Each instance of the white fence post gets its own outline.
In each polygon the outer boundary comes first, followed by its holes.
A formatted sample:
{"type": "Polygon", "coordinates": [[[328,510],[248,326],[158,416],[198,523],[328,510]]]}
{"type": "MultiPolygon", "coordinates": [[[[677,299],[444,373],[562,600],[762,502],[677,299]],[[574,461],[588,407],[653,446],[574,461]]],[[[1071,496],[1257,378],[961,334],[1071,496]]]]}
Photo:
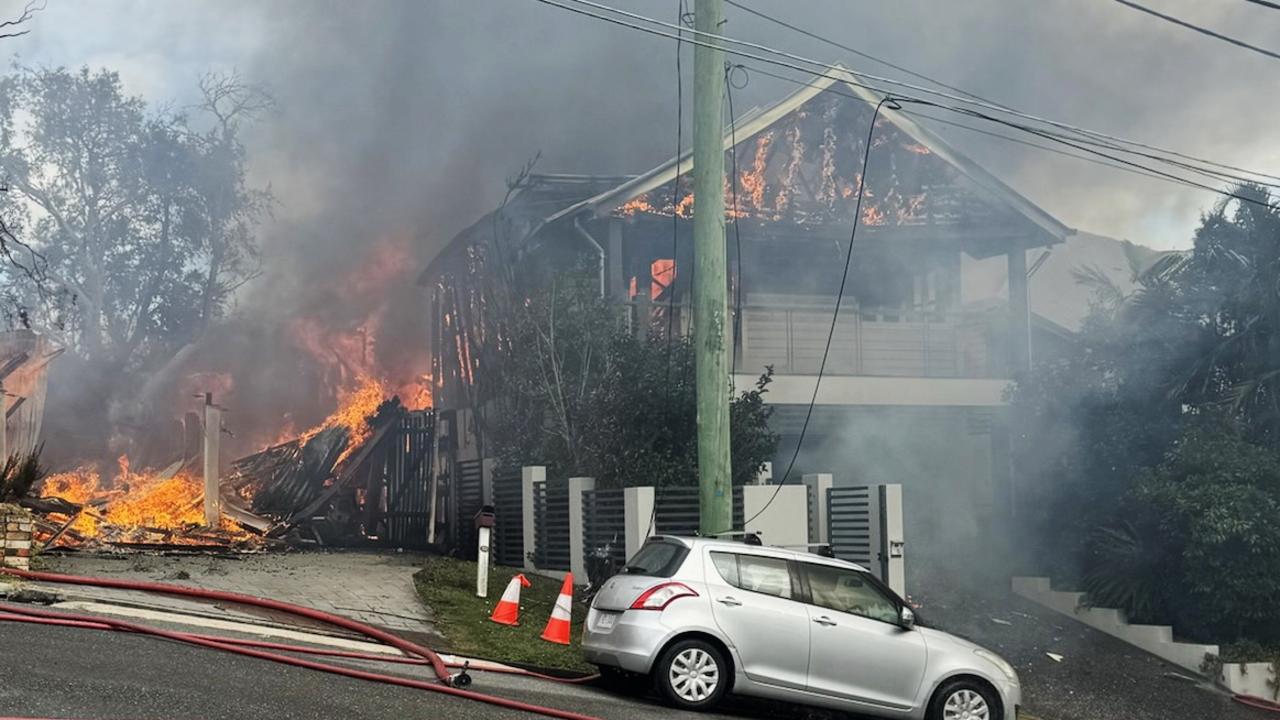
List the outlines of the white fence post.
{"type": "Polygon", "coordinates": [[[546,484],[546,466],[523,466],[522,471],[522,477],[523,551],[523,566],[525,570],[532,571],[536,569],[533,558],[536,546],[536,514],[534,504],[534,489],[536,484],[546,484]]]}
{"type": "Polygon", "coordinates": [[[624,493],[624,537],[625,553],[628,560],[637,552],[651,534],[651,521],[654,513],[655,491],[653,486],[625,488],[624,493]]]}
{"type": "Polygon", "coordinates": [[[759,534],[764,544],[778,546],[797,546],[808,544],[808,488],[800,483],[777,486],[743,486],[743,516],[751,520],[743,527],[745,531],[759,534]]]}
{"type": "Polygon", "coordinates": [[[803,474],[802,480],[814,497],[813,505],[815,516],[814,528],[816,533],[813,542],[825,544],[830,543],[829,518],[827,508],[829,491],[833,484],[833,475],[828,473],[803,474]]]}
{"type": "Polygon", "coordinates": [[[905,542],[903,517],[902,484],[886,484],[879,487],[881,514],[881,524],[883,544],[881,550],[885,555],[881,560],[884,571],[883,581],[893,590],[905,598],[905,542]]]}
{"type": "Polygon", "coordinates": [[[585,532],[583,509],[583,492],[595,489],[595,479],[587,477],[573,477],[568,479],[568,498],[570,571],[579,582],[585,582],[587,575],[584,550],[585,532]]]}

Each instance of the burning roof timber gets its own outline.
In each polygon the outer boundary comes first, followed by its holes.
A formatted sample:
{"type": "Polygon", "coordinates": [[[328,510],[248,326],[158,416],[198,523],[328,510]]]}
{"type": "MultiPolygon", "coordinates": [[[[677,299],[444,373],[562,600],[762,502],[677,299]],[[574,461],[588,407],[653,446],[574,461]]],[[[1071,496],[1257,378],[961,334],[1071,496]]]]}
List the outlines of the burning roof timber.
{"type": "MultiPolygon", "coordinates": [[[[765,109],[744,114],[732,129],[726,128],[723,140],[726,153],[736,148],[736,177],[726,184],[726,211],[731,217],[782,226],[846,225],[853,212],[853,197],[863,179],[858,169],[872,108],[880,99],[855,83],[855,75],[837,65],[833,72],[765,109]]],[[[872,154],[861,222],[875,230],[944,226],[953,236],[972,235],[963,247],[973,258],[1005,253],[1010,246],[1036,247],[1057,244],[1076,232],[915,121],[907,111],[885,108],[880,113],[872,149],[889,146],[872,154]]],[[[543,228],[607,218],[690,217],[694,205],[689,179],[691,151],[636,176],[530,174],[502,213],[515,227],[516,237],[533,246],[543,228]]],[[[486,216],[457,236],[451,244],[422,274],[418,283],[428,285],[442,263],[491,228],[492,216],[486,216]]]]}

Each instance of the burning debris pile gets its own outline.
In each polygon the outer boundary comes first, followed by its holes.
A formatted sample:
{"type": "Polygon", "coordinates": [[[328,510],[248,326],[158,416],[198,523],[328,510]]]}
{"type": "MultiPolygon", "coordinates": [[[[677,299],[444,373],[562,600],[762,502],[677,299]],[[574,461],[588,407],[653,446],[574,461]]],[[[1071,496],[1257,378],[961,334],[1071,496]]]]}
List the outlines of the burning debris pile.
{"type": "Polygon", "coordinates": [[[40,497],[23,500],[22,504],[39,514],[35,537],[45,547],[88,549],[125,546],[143,549],[179,547],[191,548],[208,547],[232,549],[252,549],[259,544],[255,536],[225,518],[215,527],[204,527],[203,484],[189,462],[180,461],[158,472],[131,470],[127,456],[121,456],[114,474],[106,481],[97,469],[86,467],[45,477],[40,488],[40,497]]]}
{"type": "Polygon", "coordinates": [[[390,529],[393,502],[386,488],[405,484],[404,469],[421,481],[428,465],[430,442],[388,443],[388,436],[408,426],[424,427],[422,420],[431,411],[408,411],[396,395],[385,401],[383,386],[373,380],[345,399],[341,407],[322,424],[297,437],[232,462],[230,473],[220,479],[221,519],[215,528],[204,524],[203,481],[199,474],[200,457],[179,461],[158,472],[132,470],[123,455],[107,481],[96,468],[84,467],[44,478],[37,497],[22,502],[38,514],[36,538],[43,546],[70,549],[126,549],[254,551],[281,544],[347,544],[376,540],[390,529]],[[403,458],[406,446],[413,452],[403,458]]]}

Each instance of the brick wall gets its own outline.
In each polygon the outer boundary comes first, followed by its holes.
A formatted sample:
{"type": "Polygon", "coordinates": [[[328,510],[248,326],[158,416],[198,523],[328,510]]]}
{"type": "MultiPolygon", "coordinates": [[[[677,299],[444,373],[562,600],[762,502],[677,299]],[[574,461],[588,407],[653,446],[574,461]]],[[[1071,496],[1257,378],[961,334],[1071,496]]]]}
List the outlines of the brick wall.
{"type": "Polygon", "coordinates": [[[18,506],[9,504],[0,504],[0,566],[28,569],[32,543],[32,516],[25,510],[18,506]]]}

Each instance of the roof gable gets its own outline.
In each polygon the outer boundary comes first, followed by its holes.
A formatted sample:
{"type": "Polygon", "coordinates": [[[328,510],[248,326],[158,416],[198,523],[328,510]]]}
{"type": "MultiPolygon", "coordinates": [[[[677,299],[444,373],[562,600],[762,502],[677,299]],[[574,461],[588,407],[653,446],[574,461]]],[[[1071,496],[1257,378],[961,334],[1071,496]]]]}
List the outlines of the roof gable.
{"type": "MultiPolygon", "coordinates": [[[[879,98],[866,89],[832,76],[844,72],[852,82],[854,75],[838,67],[831,74],[805,86],[773,106],[742,119],[723,137],[726,152],[737,142],[736,188],[726,183],[726,212],[737,217],[805,224],[848,222],[854,211],[869,119],[879,98]]],[[[870,226],[964,225],[981,227],[1006,226],[1026,229],[1028,245],[1055,244],[1075,232],[899,111],[886,107],[882,108],[873,137],[861,221],[870,226]]],[[[547,223],[588,211],[596,216],[691,215],[693,202],[689,173],[693,162],[689,152],[615,187],[566,208],[547,219],[547,223]]]]}

